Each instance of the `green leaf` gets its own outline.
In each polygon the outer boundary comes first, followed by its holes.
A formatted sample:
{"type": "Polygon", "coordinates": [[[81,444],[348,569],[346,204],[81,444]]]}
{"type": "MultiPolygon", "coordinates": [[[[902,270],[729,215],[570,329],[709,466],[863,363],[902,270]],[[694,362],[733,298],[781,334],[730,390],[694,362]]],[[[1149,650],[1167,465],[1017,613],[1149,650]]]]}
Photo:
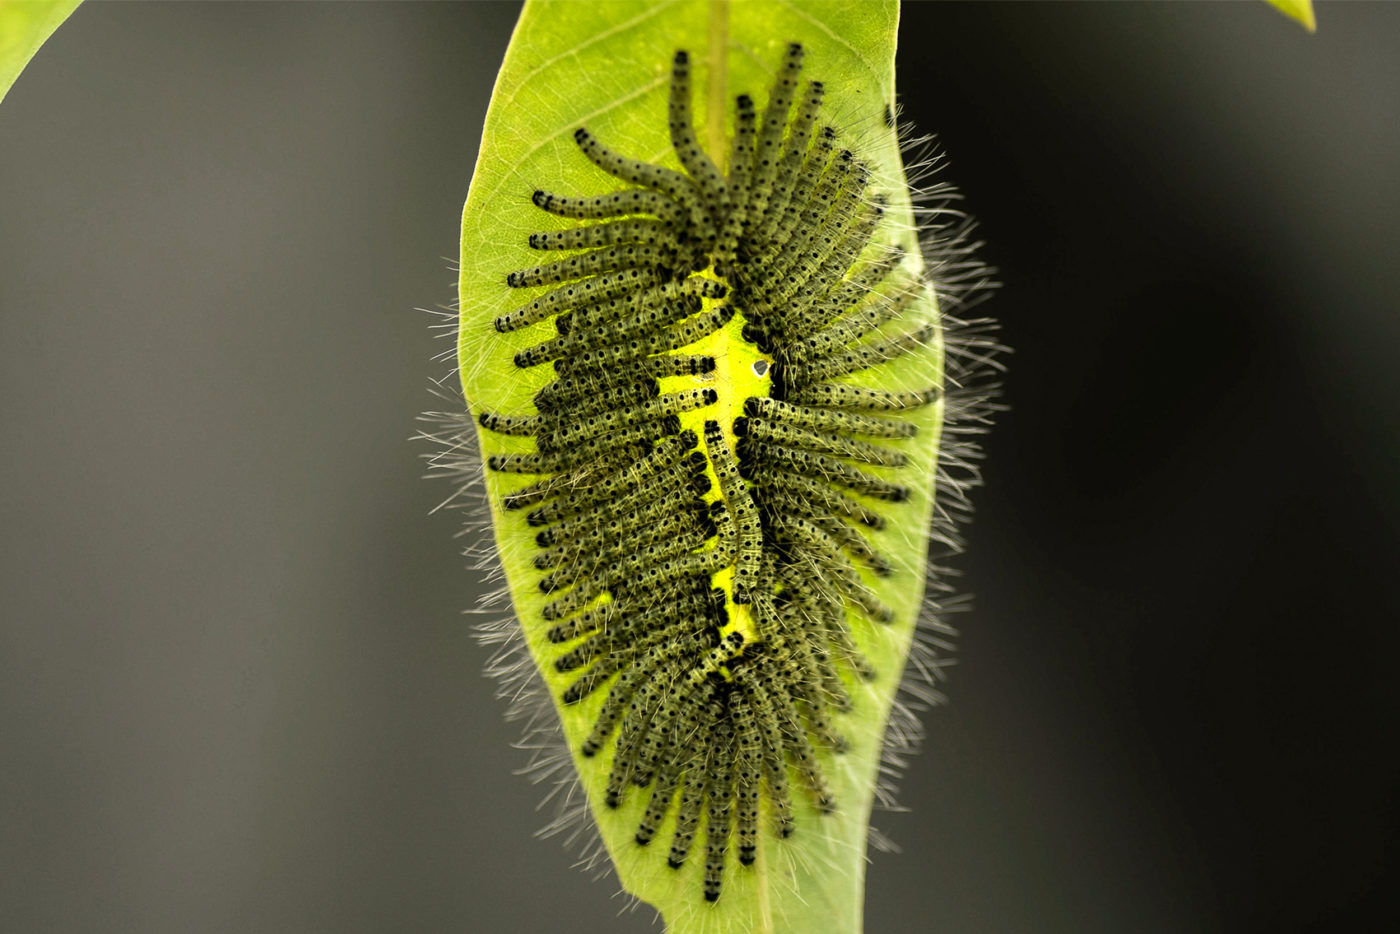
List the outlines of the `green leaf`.
{"type": "Polygon", "coordinates": [[[1315,32],[1316,26],[1312,0],[1266,0],[1285,15],[1301,24],[1310,33],[1315,32]]]}
{"type": "MultiPolygon", "coordinates": [[[[672,54],[687,49],[694,64],[694,119],[703,145],[724,170],[735,94],[752,94],[761,112],[788,42],[800,42],[807,52],[803,77],[823,80],[828,93],[823,111],[873,172],[874,188],[890,196],[886,217],[896,240],[917,257],[917,238],[898,143],[891,121],[898,8],[894,2],[751,2],[621,0],[605,3],[529,1],[524,10],[498,78],[462,222],[458,359],[463,390],[473,411],[529,415],[532,396],[555,376],[547,365],[522,370],[512,363],[514,353],[554,336],[545,324],[498,334],[492,320],[534,295],[507,287],[506,274],[545,261],[526,244],[530,232],[567,226],[531,204],[536,188],[569,195],[597,195],[623,187],[585,160],[572,136],[581,125],[612,149],[644,161],[680,168],[667,133],[667,104],[672,54]]],[[[593,815],[625,889],[660,909],[672,932],[857,932],[862,926],[866,835],[886,725],[921,607],[937,448],[943,413],[942,401],[911,414],[920,431],[909,447],[910,498],[872,540],[896,568],[891,577],[866,581],[895,613],[891,624],[850,624],[878,677],[870,683],[849,679],[855,708],[836,723],[850,741],[849,752],[819,755],[838,808],[827,816],[794,790],[795,833],[785,841],[765,829],[754,866],[726,868],[722,896],[712,905],[701,899],[703,844],[678,871],[666,866],[666,832],[646,848],[633,841],[648,796],[635,789],[616,811],[603,804],[608,757],[579,754],[607,692],[602,690],[571,706],[558,700],[577,675],[554,671],[560,648],[548,642],[542,610],[555,596],[540,593],[534,534],[522,512],[502,509],[502,497],[538,478],[487,470],[486,482],[500,557],[526,644],[555,706],[593,815]]],[[[755,352],[740,339],[737,318],[705,344],[723,362],[715,386],[732,415],[753,386],[747,365],[755,352]]],[[[883,388],[912,390],[942,383],[941,334],[929,352],[880,366],[883,388]]],[[[533,439],[479,432],[482,457],[533,451],[533,439]]],[[[927,291],[907,312],[929,320],[935,313],[927,291]]]]}
{"type": "Polygon", "coordinates": [[[77,7],[82,0],[0,0],[0,103],[24,68],[47,39],[77,7]]]}

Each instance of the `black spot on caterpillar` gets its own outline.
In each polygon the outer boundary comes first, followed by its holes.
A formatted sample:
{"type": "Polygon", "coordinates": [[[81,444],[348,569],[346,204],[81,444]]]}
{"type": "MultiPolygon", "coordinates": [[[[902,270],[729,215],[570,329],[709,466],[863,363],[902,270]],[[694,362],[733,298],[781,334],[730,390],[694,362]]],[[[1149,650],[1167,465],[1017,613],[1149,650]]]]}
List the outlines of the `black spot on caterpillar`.
{"type": "Polygon", "coordinates": [[[885,198],[857,145],[824,121],[825,87],[803,79],[803,48],[790,45],[761,110],[748,94],[737,97],[728,159],[721,168],[699,143],[692,124],[689,57],[682,51],[673,60],[666,122],[679,171],[632,158],[580,126],[573,135],[579,158],[626,186],[604,195],[536,190],[529,197],[541,213],[575,222],[521,235],[546,261],[498,274],[521,297],[492,323],[498,333],[525,331],[514,365],[540,375],[532,411],[477,412],[480,428],[513,441],[486,460],[494,473],[530,475],[498,504],[532,527],[535,571],[551,668],[566,679],[556,698],[593,718],[576,752],[602,764],[608,807],[636,806],[638,846],[669,832],[663,859],[675,869],[704,860],[699,896],[716,901],[726,880],[801,827],[794,814],[837,811],[831,763],[854,742],[841,719],[860,703],[851,685],[898,675],[869,663],[866,638],[894,617],[873,581],[912,577],[874,536],[911,498],[908,447],[920,430],[911,414],[942,399],[940,386],[881,382],[880,368],[933,352],[939,327],[908,313],[927,292],[918,265],[891,228],[885,198]],[[748,375],[742,395],[719,369],[728,352],[748,375]]]}

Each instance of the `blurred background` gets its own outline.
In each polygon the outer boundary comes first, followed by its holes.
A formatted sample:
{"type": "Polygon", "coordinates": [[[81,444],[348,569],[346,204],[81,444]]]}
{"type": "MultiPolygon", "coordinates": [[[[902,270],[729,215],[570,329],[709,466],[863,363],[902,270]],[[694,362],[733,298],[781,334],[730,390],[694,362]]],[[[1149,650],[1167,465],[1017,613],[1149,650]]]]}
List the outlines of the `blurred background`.
{"type": "MultiPolygon", "coordinates": [[[[535,840],[541,791],[513,773],[525,763],[465,616],[484,585],[458,554],[455,516],[428,513],[448,490],[419,480],[421,447],[407,441],[443,366],[424,311],[452,300],[457,231],[492,82],[518,9],[514,4],[92,4],[59,29],[0,106],[0,909],[0,930],[20,932],[648,932],[660,929],[648,908],[625,914],[613,880],[594,884],[557,840],[535,840]]],[[[989,305],[1015,350],[963,570],[977,603],[924,747],[900,785],[906,812],[875,815],[904,853],[872,855],[866,929],[876,932],[1281,932],[1379,930],[1396,921],[1385,871],[1396,845],[1394,633],[1400,612],[1400,365],[1400,4],[1322,4],[1314,37],[1260,4],[938,4],[907,6],[901,35],[903,118],[939,137],[1004,284],[989,305]]]]}

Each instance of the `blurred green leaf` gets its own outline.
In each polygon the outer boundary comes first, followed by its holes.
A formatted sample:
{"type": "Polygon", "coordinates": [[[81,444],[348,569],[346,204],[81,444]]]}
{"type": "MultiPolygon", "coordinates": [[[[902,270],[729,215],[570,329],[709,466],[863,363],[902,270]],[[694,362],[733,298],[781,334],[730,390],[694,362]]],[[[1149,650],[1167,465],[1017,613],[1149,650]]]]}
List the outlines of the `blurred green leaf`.
{"type": "Polygon", "coordinates": [[[1315,32],[1316,28],[1315,18],[1311,0],[1266,0],[1272,5],[1289,17],[1301,24],[1309,32],[1315,32]]]}
{"type": "Polygon", "coordinates": [[[2,101],[22,70],[52,33],[71,15],[82,0],[0,0],[0,101],[2,101]]]}

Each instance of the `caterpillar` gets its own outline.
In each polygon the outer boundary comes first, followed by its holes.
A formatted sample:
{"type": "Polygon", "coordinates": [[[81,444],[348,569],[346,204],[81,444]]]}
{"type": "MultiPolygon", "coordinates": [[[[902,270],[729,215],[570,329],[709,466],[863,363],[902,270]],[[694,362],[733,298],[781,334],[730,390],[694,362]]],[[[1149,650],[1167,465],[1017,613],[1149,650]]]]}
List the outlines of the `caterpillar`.
{"type": "MultiPolygon", "coordinates": [[[[800,42],[785,47],[764,96],[742,93],[732,99],[725,152],[702,145],[692,112],[692,61],[685,48],[670,57],[663,113],[669,158],[636,158],[584,124],[571,128],[572,157],[596,170],[603,192],[541,186],[521,192],[535,218],[514,235],[534,256],[494,273],[511,295],[493,315],[463,321],[463,343],[509,360],[519,386],[504,406],[473,399],[496,526],[513,530],[501,539],[520,627],[557,708],[595,808],[615,812],[628,827],[626,844],[661,871],[672,873],[701,905],[750,885],[755,866],[781,864],[788,841],[813,840],[832,848],[863,840],[865,800],[852,793],[852,773],[873,770],[921,595],[925,595],[925,537],[955,551],[963,486],[949,485],[935,511],[928,483],[946,418],[956,413],[985,416],[990,395],[965,372],[996,350],[976,328],[970,344],[955,345],[948,302],[939,309],[898,188],[827,103],[827,89],[800,42]]],[[[939,467],[968,464],[969,447],[953,436],[939,467]]],[[[945,261],[964,262],[956,237],[944,246],[945,261]]]]}

